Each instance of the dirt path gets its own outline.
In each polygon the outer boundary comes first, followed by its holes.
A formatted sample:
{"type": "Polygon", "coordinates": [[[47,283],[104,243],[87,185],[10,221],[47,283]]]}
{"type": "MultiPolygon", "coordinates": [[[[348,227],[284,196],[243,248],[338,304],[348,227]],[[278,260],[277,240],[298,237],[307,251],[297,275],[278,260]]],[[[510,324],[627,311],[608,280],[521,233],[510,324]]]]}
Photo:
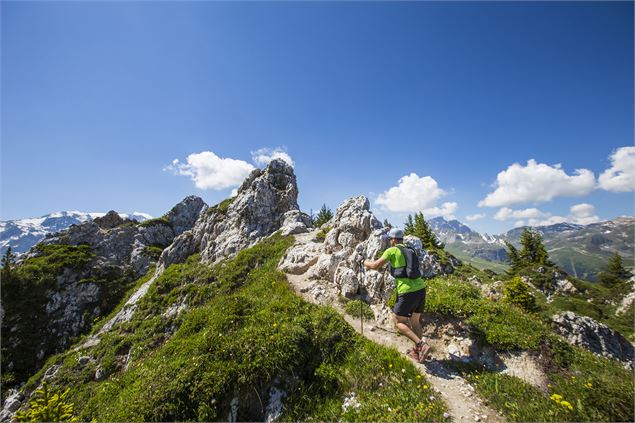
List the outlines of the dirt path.
{"type": "MultiPolygon", "coordinates": [[[[436,359],[434,357],[423,364],[413,363],[421,373],[425,375],[432,386],[441,394],[449,409],[449,413],[455,422],[505,422],[504,418],[494,410],[484,404],[474,391],[473,387],[457,374],[449,370],[436,359]]],[[[345,313],[342,306],[337,299],[336,291],[329,292],[329,287],[320,285],[316,294],[316,286],[315,281],[309,280],[306,275],[297,275],[287,274],[287,278],[293,288],[308,301],[313,303],[332,306],[342,314],[345,319],[357,332],[361,333],[360,321],[345,313]]],[[[413,345],[405,336],[398,335],[396,331],[384,329],[373,322],[365,321],[363,335],[372,341],[394,348],[403,353],[413,345]]]]}

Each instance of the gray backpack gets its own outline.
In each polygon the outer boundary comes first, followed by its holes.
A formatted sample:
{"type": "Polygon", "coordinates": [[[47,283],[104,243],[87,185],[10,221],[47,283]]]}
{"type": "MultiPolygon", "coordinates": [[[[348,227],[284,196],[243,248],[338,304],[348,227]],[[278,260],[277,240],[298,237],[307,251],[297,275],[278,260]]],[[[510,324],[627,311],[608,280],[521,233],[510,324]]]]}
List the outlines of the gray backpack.
{"type": "Polygon", "coordinates": [[[393,268],[391,264],[390,269],[390,274],[395,278],[401,278],[416,279],[422,276],[420,269],[420,262],[418,257],[415,251],[409,247],[397,246],[402,254],[406,260],[406,267],[393,268]]]}

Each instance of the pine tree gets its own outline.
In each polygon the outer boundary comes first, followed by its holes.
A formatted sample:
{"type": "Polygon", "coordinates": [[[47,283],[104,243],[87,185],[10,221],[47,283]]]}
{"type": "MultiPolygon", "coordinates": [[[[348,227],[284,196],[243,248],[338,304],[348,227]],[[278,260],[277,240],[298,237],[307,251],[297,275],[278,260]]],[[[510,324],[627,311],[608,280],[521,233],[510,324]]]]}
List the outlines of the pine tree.
{"type": "Polygon", "coordinates": [[[15,419],[20,422],[62,422],[67,421],[74,422],[79,420],[74,415],[74,404],[66,402],[70,391],[69,388],[61,394],[57,393],[51,394],[45,381],[41,389],[36,390],[34,397],[29,403],[29,408],[25,411],[20,411],[16,414],[15,419]]]}
{"type": "Polygon", "coordinates": [[[392,224],[386,219],[384,219],[383,226],[388,228],[392,228],[392,224]]]}
{"type": "Polygon", "coordinates": [[[12,252],[10,245],[1,260],[2,269],[0,275],[1,279],[9,279],[11,276],[14,264],[15,264],[15,256],[12,252]]]}
{"type": "Polygon", "coordinates": [[[510,268],[509,273],[513,275],[517,273],[523,267],[521,258],[517,249],[509,242],[505,241],[505,242],[507,248],[507,252],[510,263],[510,268]]]}
{"type": "Polygon", "coordinates": [[[624,268],[621,256],[616,252],[608,261],[606,270],[598,274],[598,279],[602,284],[607,285],[614,285],[626,281],[630,277],[630,273],[624,268]]]}
{"type": "Polygon", "coordinates": [[[442,249],[443,245],[438,240],[429,225],[426,221],[422,213],[415,213],[414,218],[414,222],[412,217],[409,214],[404,226],[404,235],[412,235],[418,237],[422,242],[423,249],[442,249]]]}
{"type": "Polygon", "coordinates": [[[330,220],[333,216],[332,210],[325,205],[327,204],[323,204],[323,205],[319,211],[315,219],[315,226],[318,227],[322,226],[322,225],[330,220]]]}
{"type": "Polygon", "coordinates": [[[520,259],[524,265],[532,264],[553,265],[549,260],[547,252],[542,241],[542,237],[539,233],[531,231],[525,228],[521,235],[520,241],[522,248],[519,254],[520,259]]]}

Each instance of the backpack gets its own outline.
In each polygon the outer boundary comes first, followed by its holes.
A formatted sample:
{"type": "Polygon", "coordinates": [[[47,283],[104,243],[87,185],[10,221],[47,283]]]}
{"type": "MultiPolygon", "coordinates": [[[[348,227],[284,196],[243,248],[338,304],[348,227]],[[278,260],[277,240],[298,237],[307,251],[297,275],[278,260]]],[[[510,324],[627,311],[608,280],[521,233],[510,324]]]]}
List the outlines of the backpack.
{"type": "Polygon", "coordinates": [[[418,257],[414,250],[408,247],[397,246],[404,257],[406,261],[406,267],[393,268],[391,264],[390,269],[390,274],[395,278],[401,278],[416,279],[422,276],[420,269],[420,262],[418,257]]]}

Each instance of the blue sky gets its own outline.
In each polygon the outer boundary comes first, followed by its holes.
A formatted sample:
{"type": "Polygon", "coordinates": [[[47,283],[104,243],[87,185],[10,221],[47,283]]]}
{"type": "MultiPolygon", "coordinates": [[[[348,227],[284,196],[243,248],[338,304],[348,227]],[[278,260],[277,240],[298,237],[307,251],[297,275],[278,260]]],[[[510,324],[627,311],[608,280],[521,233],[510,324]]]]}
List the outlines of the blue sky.
{"type": "Polygon", "coordinates": [[[59,210],[146,212],[158,216],[189,194],[197,194],[211,205],[229,196],[235,183],[256,163],[252,153],[267,147],[264,156],[283,150],[293,161],[299,184],[301,208],[307,212],[325,203],[333,209],[349,196],[368,195],[378,216],[399,224],[410,210],[453,216],[478,230],[497,234],[521,223],[569,220],[583,223],[632,214],[635,185],[635,148],[633,144],[633,4],[629,2],[470,2],[333,3],[248,2],[2,2],[2,220],[31,217],[59,210]]]}

